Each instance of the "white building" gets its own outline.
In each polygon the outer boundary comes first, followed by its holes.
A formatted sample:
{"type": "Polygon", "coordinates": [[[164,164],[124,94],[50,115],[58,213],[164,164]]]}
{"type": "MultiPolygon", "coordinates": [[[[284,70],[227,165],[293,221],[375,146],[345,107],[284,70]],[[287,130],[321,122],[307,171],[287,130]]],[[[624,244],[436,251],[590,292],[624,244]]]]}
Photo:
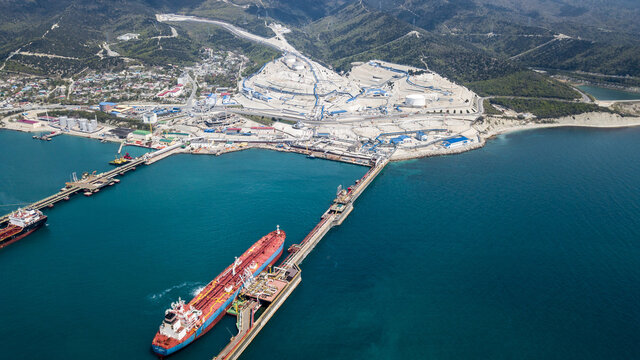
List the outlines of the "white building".
{"type": "Polygon", "coordinates": [[[424,95],[420,94],[410,94],[406,96],[405,103],[406,105],[414,107],[423,107],[426,105],[426,101],[424,95]]]}
{"type": "Polygon", "coordinates": [[[133,39],[137,39],[139,38],[139,34],[135,33],[127,33],[117,37],[118,40],[123,41],[128,41],[133,39]]]}
{"type": "Polygon", "coordinates": [[[145,112],[142,116],[143,123],[148,124],[153,124],[157,123],[157,114],[153,112],[147,112],[146,114],[145,112]]]}

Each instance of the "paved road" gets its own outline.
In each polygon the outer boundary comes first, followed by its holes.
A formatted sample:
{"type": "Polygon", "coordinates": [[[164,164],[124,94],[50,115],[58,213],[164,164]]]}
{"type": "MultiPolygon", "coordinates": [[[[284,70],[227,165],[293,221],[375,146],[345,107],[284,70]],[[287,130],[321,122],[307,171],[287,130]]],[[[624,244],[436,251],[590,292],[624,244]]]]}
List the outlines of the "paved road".
{"type": "Polygon", "coordinates": [[[268,39],[251,33],[241,28],[226,22],[197,17],[174,14],[156,14],[157,21],[162,22],[181,22],[185,21],[190,22],[196,22],[207,23],[219,26],[229,31],[235,35],[264,45],[283,52],[292,52],[298,54],[297,50],[284,41],[279,41],[274,38],[268,39]]]}

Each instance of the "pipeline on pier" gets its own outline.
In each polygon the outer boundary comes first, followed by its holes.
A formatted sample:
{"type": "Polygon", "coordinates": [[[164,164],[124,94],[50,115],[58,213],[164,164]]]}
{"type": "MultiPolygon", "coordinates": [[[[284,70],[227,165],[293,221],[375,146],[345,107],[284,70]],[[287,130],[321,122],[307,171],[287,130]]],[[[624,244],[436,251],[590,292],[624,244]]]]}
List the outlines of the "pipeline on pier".
{"type": "MultiPolygon", "coordinates": [[[[24,207],[39,210],[46,208],[51,208],[57,203],[61,201],[69,200],[72,195],[82,192],[87,196],[99,191],[102,187],[113,185],[120,181],[115,177],[123,175],[127,172],[135,170],[137,166],[150,164],[182,150],[183,143],[180,143],[156,152],[144,154],[143,156],[134,159],[130,162],[114,169],[103,173],[97,174],[95,172],[91,174],[87,174],[80,179],[74,179],[74,181],[68,182],[65,185],[59,192],[24,207]]],[[[9,221],[8,220],[10,213],[0,217],[0,227],[9,221]]]]}
{"type": "Polygon", "coordinates": [[[354,203],[388,163],[388,159],[379,159],[364,176],[348,189],[340,191],[330,207],[322,216],[320,221],[300,243],[292,245],[289,249],[290,254],[271,272],[264,272],[258,275],[252,284],[246,287],[232,306],[229,312],[237,317],[238,334],[232,337],[229,343],[213,360],[234,360],[238,358],[251,342],[278,310],[301,281],[301,271],[299,265],[332,227],[340,225],[352,211],[354,203]],[[257,319],[258,310],[266,307],[257,319]]]}

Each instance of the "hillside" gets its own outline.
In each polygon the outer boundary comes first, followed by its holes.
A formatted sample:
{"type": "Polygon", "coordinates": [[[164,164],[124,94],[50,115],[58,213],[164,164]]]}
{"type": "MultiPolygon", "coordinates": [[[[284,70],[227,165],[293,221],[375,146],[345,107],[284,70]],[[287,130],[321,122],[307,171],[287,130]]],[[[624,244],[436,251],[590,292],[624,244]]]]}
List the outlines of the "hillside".
{"type": "MultiPolygon", "coordinates": [[[[276,20],[293,29],[287,37],[292,44],[314,58],[339,70],[348,71],[352,62],[375,58],[429,68],[457,81],[473,87],[481,81],[506,78],[514,74],[521,74],[531,67],[553,71],[593,73],[621,76],[640,76],[640,25],[636,20],[640,14],[638,1],[624,0],[605,1],[599,0],[531,0],[393,0],[382,2],[378,0],[239,0],[230,1],[204,0],[173,1],[169,0],[59,0],[54,2],[38,0],[0,0],[0,58],[7,60],[12,52],[20,51],[5,62],[5,70],[68,76],[87,67],[100,68],[123,66],[123,58],[150,64],[187,64],[194,61],[198,48],[204,44],[230,46],[233,42],[223,35],[204,37],[181,25],[175,25],[178,35],[170,38],[172,26],[155,21],[155,13],[176,12],[224,20],[262,36],[273,36],[265,24],[276,20]],[[126,42],[117,41],[116,37],[128,32],[140,33],[140,39],[126,42]],[[110,57],[103,48],[105,41],[123,57],[110,57]]],[[[254,49],[245,43],[235,47],[254,53],[256,60],[269,58],[264,49],[254,49]]],[[[526,76],[527,80],[539,81],[539,77],[526,76]]],[[[547,95],[553,97],[553,85],[547,95]]]]}

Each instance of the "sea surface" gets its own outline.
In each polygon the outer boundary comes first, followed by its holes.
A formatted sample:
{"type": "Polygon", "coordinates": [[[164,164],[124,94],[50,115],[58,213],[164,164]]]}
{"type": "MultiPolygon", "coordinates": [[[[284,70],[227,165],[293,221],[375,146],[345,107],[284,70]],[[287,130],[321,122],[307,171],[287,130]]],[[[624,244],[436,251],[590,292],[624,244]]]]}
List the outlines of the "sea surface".
{"type": "Polygon", "coordinates": [[[598,100],[606,101],[617,100],[640,100],[640,93],[612,89],[600,87],[592,86],[582,85],[577,87],[584,92],[590,94],[598,100]]]}
{"type": "MultiPolygon", "coordinates": [[[[511,133],[490,141],[485,148],[466,153],[390,164],[356,203],[352,214],[341,226],[332,230],[302,264],[302,283],[244,353],[246,359],[640,359],[640,128],[620,129],[559,128],[511,133]]],[[[47,211],[49,226],[0,251],[0,337],[3,341],[0,359],[153,359],[149,345],[170,302],[180,297],[188,299],[262,235],[280,225],[288,234],[287,245],[301,240],[331,202],[338,184],[348,185],[365,173],[365,168],[289,154],[253,150],[219,156],[177,155],[123,176],[121,183],[89,198],[81,196],[47,211]]],[[[106,170],[118,146],[63,135],[48,143],[32,140],[28,134],[0,131],[0,205],[30,201],[56,191],[73,171],[106,170]]],[[[233,318],[227,316],[213,331],[176,355],[174,359],[211,359],[235,331],[233,318]]]]}

